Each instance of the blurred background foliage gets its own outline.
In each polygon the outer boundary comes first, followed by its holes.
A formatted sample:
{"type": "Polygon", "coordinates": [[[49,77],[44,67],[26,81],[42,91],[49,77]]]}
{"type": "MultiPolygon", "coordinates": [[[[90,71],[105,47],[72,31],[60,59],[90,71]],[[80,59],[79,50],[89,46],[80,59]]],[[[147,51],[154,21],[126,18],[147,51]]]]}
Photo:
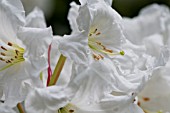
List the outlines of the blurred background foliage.
{"type": "MultiPolygon", "coordinates": [[[[44,12],[45,13],[46,21],[48,26],[52,26],[54,34],[57,35],[59,35],[70,34],[71,30],[70,29],[69,23],[67,19],[68,9],[69,11],[70,6],[69,4],[73,1],[79,4],[78,0],[22,0],[23,4],[27,14],[36,6],[40,7],[44,12]]],[[[170,0],[113,0],[113,2],[112,6],[115,10],[119,12],[121,16],[126,17],[132,17],[130,18],[137,16],[139,12],[142,8],[146,6],[154,3],[167,5],[168,6],[170,7],[170,0]]]]}

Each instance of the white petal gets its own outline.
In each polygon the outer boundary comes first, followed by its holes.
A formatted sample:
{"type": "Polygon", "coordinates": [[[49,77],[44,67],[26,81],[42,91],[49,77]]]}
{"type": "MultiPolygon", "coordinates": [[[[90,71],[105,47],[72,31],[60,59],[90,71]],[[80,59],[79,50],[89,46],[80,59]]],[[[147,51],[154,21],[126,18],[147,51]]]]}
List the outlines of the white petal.
{"type": "Polygon", "coordinates": [[[28,72],[30,75],[39,76],[40,72],[46,68],[47,68],[48,64],[47,65],[48,48],[51,43],[52,39],[52,32],[51,28],[47,28],[43,29],[39,28],[30,28],[22,27],[18,33],[19,38],[20,38],[26,47],[25,50],[24,57],[27,62],[30,62],[30,66],[28,68],[28,72]],[[30,71],[31,70],[33,71],[30,71]]]}
{"type": "Polygon", "coordinates": [[[89,49],[88,44],[87,33],[83,32],[81,33],[68,36],[64,36],[60,41],[59,39],[59,50],[63,55],[72,60],[76,62],[77,63],[84,63],[84,64],[89,62],[88,60],[88,56],[87,51],[88,53],[88,47],[89,49]]]}
{"type": "Polygon", "coordinates": [[[156,12],[160,12],[169,13],[169,8],[168,7],[164,5],[152,4],[144,8],[140,11],[140,15],[146,15],[151,14],[156,12]]]}
{"type": "Polygon", "coordinates": [[[165,30],[165,22],[168,17],[169,19],[169,12],[168,8],[164,6],[152,5],[147,7],[146,6],[146,10],[145,8],[141,11],[140,15],[132,19],[124,18],[124,25],[126,33],[126,37],[132,42],[135,44],[143,44],[143,38],[148,37],[146,36],[154,35],[152,34],[163,32],[161,31],[165,30]],[[134,27],[131,27],[132,26],[134,27]]]}
{"type": "Polygon", "coordinates": [[[110,5],[111,7],[112,3],[113,0],[105,0],[106,4],[107,2],[109,6],[110,5]]]}
{"type": "Polygon", "coordinates": [[[79,0],[79,1],[81,4],[82,5],[86,4],[87,0],[79,0]]]}
{"type": "Polygon", "coordinates": [[[46,111],[50,111],[50,113],[54,113],[55,112],[60,108],[64,106],[69,102],[70,98],[72,98],[75,94],[76,89],[77,89],[74,84],[72,87],[72,88],[67,88],[63,89],[63,87],[54,86],[45,88],[38,89],[38,88],[32,90],[27,97],[25,101],[25,107],[27,112],[30,113],[35,113],[33,112],[40,113],[49,113],[46,111]],[[71,89],[73,88],[73,90],[71,89]]]}
{"type": "Polygon", "coordinates": [[[102,100],[99,102],[91,103],[77,104],[80,102],[74,103],[76,105],[70,106],[72,110],[73,109],[76,113],[88,113],[86,112],[91,113],[113,113],[111,112],[118,113],[126,113],[124,112],[131,113],[144,113],[142,112],[138,112],[143,110],[139,109],[141,108],[135,109],[136,108],[131,106],[133,106],[133,100],[132,96],[128,95],[113,96],[109,95],[111,96],[107,98],[106,97],[102,100]]]}
{"type": "Polygon", "coordinates": [[[0,3],[0,20],[1,18],[0,25],[0,36],[2,40],[6,42],[6,41],[10,41],[14,43],[16,40],[16,34],[18,27],[19,26],[23,25],[24,21],[24,12],[23,7],[20,1],[18,0],[13,0],[15,1],[9,0],[1,0],[0,3]]]}
{"type": "MultiPolygon", "coordinates": [[[[76,72],[72,74],[77,76],[74,81],[78,85],[76,86],[80,86],[79,90],[76,95],[72,101],[72,103],[79,107],[79,106],[83,107],[84,106],[89,106],[89,107],[96,103],[98,103],[100,104],[101,99],[103,99],[105,95],[109,93],[109,95],[112,91],[119,92],[123,92],[127,93],[138,92],[138,90],[144,85],[140,83],[138,83],[139,81],[135,81],[138,82],[134,84],[135,80],[131,81],[132,83],[122,76],[118,75],[118,72],[116,72],[115,66],[107,61],[105,60],[106,61],[101,61],[95,62],[91,65],[88,66],[88,68],[84,66],[78,66],[75,70],[76,72]]],[[[142,80],[141,82],[143,82],[142,80]]],[[[132,95],[131,93],[130,95],[132,95]]],[[[131,96],[130,97],[131,99],[131,96]]]]}
{"type": "Polygon", "coordinates": [[[5,95],[5,102],[8,106],[15,107],[18,102],[22,102],[25,98],[26,94],[24,93],[22,89],[22,85],[21,85],[23,80],[28,79],[29,75],[25,70],[26,70],[28,66],[27,67],[28,63],[24,62],[20,62],[22,63],[14,64],[16,65],[9,67],[5,72],[4,70],[3,76],[0,80],[1,84],[3,84],[3,91],[5,95]]]}
{"type": "Polygon", "coordinates": [[[2,103],[0,103],[0,113],[17,113],[17,112],[13,110],[13,109],[2,103]]]}
{"type": "Polygon", "coordinates": [[[46,24],[44,15],[42,10],[37,7],[35,8],[34,9],[26,18],[26,22],[25,26],[28,27],[42,28],[46,28],[46,24]]]}
{"type": "MultiPolygon", "coordinates": [[[[87,3],[91,4],[94,3],[99,2],[103,2],[103,0],[79,0],[82,6],[83,5],[87,3]]],[[[111,6],[112,4],[112,0],[104,0],[107,4],[111,6]]]]}
{"type": "Polygon", "coordinates": [[[68,17],[67,17],[69,21],[72,31],[72,33],[80,32],[79,31],[78,26],[76,20],[78,16],[79,5],[78,5],[74,2],[70,3],[70,5],[71,7],[68,14],[68,17]]]}
{"type": "Polygon", "coordinates": [[[156,35],[152,35],[148,37],[147,37],[143,40],[147,50],[147,53],[151,55],[152,56],[158,56],[160,54],[161,48],[164,44],[163,43],[163,36],[158,34],[154,34],[156,35]]]}
{"type": "Polygon", "coordinates": [[[90,27],[91,21],[90,13],[88,8],[87,5],[88,4],[85,5],[80,7],[79,10],[79,14],[77,18],[77,22],[79,30],[81,31],[86,30],[84,31],[88,32],[90,27]]]}
{"type": "Polygon", "coordinates": [[[155,111],[163,110],[163,112],[170,112],[170,110],[168,106],[170,102],[169,95],[170,97],[170,91],[168,90],[170,87],[169,80],[170,82],[169,73],[169,65],[170,61],[168,61],[168,64],[166,66],[154,71],[152,76],[150,80],[148,82],[145,87],[139,95],[139,99],[140,105],[144,108],[142,109],[148,110],[153,112],[153,111],[157,112],[155,111]],[[146,98],[148,99],[145,99],[146,98]]]}
{"type": "Polygon", "coordinates": [[[132,104],[128,107],[130,108],[125,109],[122,113],[126,112],[127,113],[145,113],[139,106],[135,104],[132,104]]]}

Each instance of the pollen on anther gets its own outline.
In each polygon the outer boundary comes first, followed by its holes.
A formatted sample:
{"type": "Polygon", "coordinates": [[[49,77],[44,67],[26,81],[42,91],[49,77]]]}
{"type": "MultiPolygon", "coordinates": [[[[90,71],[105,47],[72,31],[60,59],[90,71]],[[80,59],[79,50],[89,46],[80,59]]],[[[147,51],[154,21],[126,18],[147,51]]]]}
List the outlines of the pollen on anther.
{"type": "Polygon", "coordinates": [[[94,32],[95,34],[97,31],[97,27],[94,32]]]}
{"type": "Polygon", "coordinates": [[[113,53],[113,50],[108,49],[104,48],[105,51],[111,53],[113,53]]]}
{"type": "Polygon", "coordinates": [[[7,43],[9,44],[7,45],[12,46],[12,43],[10,42],[7,43]]]}
{"type": "Polygon", "coordinates": [[[6,54],[1,52],[2,57],[3,56],[6,56],[6,54]]]}
{"type": "Polygon", "coordinates": [[[99,60],[100,59],[97,55],[93,54],[93,58],[96,60],[99,60]]]}
{"type": "Polygon", "coordinates": [[[9,61],[8,59],[8,63],[11,63],[10,59],[9,61]]]}
{"type": "Polygon", "coordinates": [[[143,97],[144,102],[145,101],[149,101],[151,99],[147,97],[143,97]]]}
{"type": "Polygon", "coordinates": [[[95,35],[100,35],[102,33],[99,32],[95,35]]]}
{"type": "Polygon", "coordinates": [[[6,61],[4,59],[0,57],[1,62],[2,61],[6,61]]]}
{"type": "Polygon", "coordinates": [[[89,35],[90,36],[92,36],[91,32],[89,35]]]}
{"type": "Polygon", "coordinates": [[[105,58],[103,56],[99,54],[100,58],[103,59],[105,58]]]}
{"type": "Polygon", "coordinates": [[[4,47],[2,46],[1,45],[1,49],[5,50],[6,51],[8,50],[4,47]]]}
{"type": "Polygon", "coordinates": [[[17,56],[19,53],[19,51],[17,50],[15,50],[17,56]]]}
{"type": "Polygon", "coordinates": [[[75,111],[71,109],[70,108],[69,112],[72,113],[75,111]]]}
{"type": "Polygon", "coordinates": [[[139,100],[137,104],[139,105],[137,106],[141,106],[141,104],[139,100]]]}
{"type": "Polygon", "coordinates": [[[135,102],[136,100],[137,99],[132,100],[135,102]]]}

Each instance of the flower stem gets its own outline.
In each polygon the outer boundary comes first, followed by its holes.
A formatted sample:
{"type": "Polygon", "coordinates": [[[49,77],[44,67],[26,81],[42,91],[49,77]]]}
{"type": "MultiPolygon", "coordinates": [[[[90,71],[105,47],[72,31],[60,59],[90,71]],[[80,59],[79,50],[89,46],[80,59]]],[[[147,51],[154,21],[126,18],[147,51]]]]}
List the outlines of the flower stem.
{"type": "Polygon", "coordinates": [[[20,113],[25,113],[23,107],[21,103],[19,103],[18,102],[17,107],[20,113]]]}
{"type": "Polygon", "coordinates": [[[55,85],[58,79],[62,69],[66,60],[66,57],[61,54],[57,64],[53,73],[51,77],[50,82],[48,85],[49,86],[55,85]]]}

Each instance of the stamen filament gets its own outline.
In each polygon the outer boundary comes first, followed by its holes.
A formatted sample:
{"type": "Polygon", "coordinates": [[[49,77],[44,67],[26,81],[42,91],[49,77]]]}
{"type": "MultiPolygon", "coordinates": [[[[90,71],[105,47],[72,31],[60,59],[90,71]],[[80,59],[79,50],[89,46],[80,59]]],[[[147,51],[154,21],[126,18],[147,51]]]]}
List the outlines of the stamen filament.
{"type": "Polygon", "coordinates": [[[64,65],[66,60],[66,57],[61,54],[57,64],[53,73],[51,77],[50,82],[48,86],[50,86],[55,85],[58,79],[64,65]]]}
{"type": "Polygon", "coordinates": [[[18,103],[17,106],[18,109],[20,113],[25,113],[22,105],[20,104],[22,103],[18,103]]]}
{"type": "Polygon", "coordinates": [[[94,50],[105,54],[114,55],[120,55],[120,53],[111,53],[107,51],[101,50],[103,49],[98,49],[98,48],[93,46],[90,44],[89,43],[89,47],[94,50]]]}
{"type": "Polygon", "coordinates": [[[17,63],[24,61],[25,59],[24,58],[19,60],[18,60],[14,62],[9,62],[9,61],[5,63],[9,63],[11,64],[7,65],[0,69],[0,72],[8,68],[17,63]]]}

